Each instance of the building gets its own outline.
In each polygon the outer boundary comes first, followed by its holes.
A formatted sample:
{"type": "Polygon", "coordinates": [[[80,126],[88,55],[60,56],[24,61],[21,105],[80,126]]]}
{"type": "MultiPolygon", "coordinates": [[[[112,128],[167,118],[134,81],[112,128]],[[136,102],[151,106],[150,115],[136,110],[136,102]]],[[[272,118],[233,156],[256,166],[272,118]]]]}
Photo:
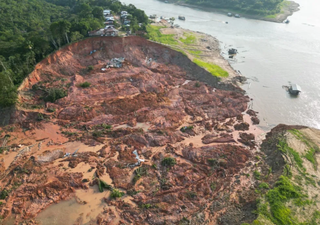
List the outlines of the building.
{"type": "Polygon", "coordinates": [[[109,15],[111,14],[111,10],[103,10],[103,12],[104,16],[109,15]]]}
{"type": "Polygon", "coordinates": [[[109,27],[105,29],[105,36],[118,36],[118,30],[113,27],[114,26],[109,26],[109,27]]]}
{"type": "Polygon", "coordinates": [[[101,29],[97,30],[88,32],[88,35],[91,36],[102,36],[106,33],[105,32],[104,30],[106,29],[101,29]]]}
{"type": "Polygon", "coordinates": [[[89,32],[88,33],[89,36],[118,36],[118,30],[116,29],[112,26],[107,26],[103,29],[101,29],[89,32]]]}

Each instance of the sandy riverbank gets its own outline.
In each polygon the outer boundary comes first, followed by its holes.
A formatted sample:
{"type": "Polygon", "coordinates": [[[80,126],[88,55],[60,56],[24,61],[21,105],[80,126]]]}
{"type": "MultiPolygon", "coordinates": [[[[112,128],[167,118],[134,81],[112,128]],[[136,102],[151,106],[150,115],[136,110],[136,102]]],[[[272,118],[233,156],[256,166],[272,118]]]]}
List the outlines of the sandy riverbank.
{"type": "Polygon", "coordinates": [[[151,24],[157,26],[161,26],[160,32],[164,35],[172,35],[176,43],[167,45],[173,49],[182,52],[192,61],[197,60],[197,59],[207,63],[217,65],[228,73],[228,77],[220,77],[221,81],[225,83],[231,82],[235,84],[239,79],[240,75],[245,81],[245,78],[231,67],[229,61],[225,59],[222,55],[220,44],[219,40],[212,36],[201,32],[192,31],[187,29],[179,28],[171,28],[171,26],[166,20],[162,20],[151,24]],[[191,39],[193,40],[186,43],[185,39],[191,39]]]}

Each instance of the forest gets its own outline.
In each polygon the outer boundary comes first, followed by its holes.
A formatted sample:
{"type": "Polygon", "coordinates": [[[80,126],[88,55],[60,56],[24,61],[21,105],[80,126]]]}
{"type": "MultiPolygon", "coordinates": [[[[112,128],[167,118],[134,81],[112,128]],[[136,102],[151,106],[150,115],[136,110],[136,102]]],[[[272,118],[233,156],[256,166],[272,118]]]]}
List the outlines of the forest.
{"type": "Polygon", "coordinates": [[[231,9],[237,10],[243,12],[250,14],[263,15],[270,15],[278,13],[281,11],[281,3],[285,0],[182,0],[185,2],[189,4],[199,5],[200,6],[216,8],[231,9]]]}
{"type": "Polygon", "coordinates": [[[17,97],[17,89],[23,80],[33,69],[36,64],[54,51],[65,45],[82,39],[87,37],[88,31],[95,30],[104,27],[103,9],[111,9],[114,14],[124,10],[132,15],[131,26],[134,29],[138,29],[138,23],[143,23],[143,29],[148,22],[148,18],[143,11],[138,9],[132,5],[123,5],[120,1],[114,0],[2,0],[0,3],[0,99],[0,107],[6,107],[15,104],[17,97]]]}

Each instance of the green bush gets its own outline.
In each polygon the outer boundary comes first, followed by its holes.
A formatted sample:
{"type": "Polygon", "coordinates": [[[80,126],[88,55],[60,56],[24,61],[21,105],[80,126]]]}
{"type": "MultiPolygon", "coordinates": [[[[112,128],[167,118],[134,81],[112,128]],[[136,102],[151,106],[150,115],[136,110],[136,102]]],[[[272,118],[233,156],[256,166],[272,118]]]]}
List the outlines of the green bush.
{"type": "Polygon", "coordinates": [[[9,194],[9,192],[5,189],[3,189],[0,194],[0,199],[5,199],[9,194]]]}
{"type": "Polygon", "coordinates": [[[55,101],[64,97],[67,96],[67,91],[66,91],[63,89],[55,88],[51,88],[50,90],[49,88],[48,95],[43,99],[47,102],[51,102],[54,103],[55,101]]]}
{"type": "Polygon", "coordinates": [[[91,83],[87,82],[83,82],[85,83],[81,83],[79,86],[83,88],[85,88],[90,87],[91,83]]]}
{"type": "Polygon", "coordinates": [[[258,180],[260,179],[261,173],[255,170],[253,173],[254,177],[258,180]]]}
{"type": "Polygon", "coordinates": [[[167,157],[163,159],[161,163],[163,165],[161,166],[171,167],[175,165],[176,163],[176,162],[175,158],[169,157],[167,157]]]}
{"type": "Polygon", "coordinates": [[[125,195],[125,193],[118,191],[120,190],[114,189],[113,189],[111,193],[110,197],[116,199],[114,198],[118,198],[121,197],[125,195]]]}
{"type": "Polygon", "coordinates": [[[92,66],[88,66],[87,69],[89,71],[91,71],[95,68],[92,66]]]}
{"type": "Polygon", "coordinates": [[[185,126],[180,129],[181,132],[185,132],[189,130],[192,130],[193,128],[193,126],[185,126]]]}

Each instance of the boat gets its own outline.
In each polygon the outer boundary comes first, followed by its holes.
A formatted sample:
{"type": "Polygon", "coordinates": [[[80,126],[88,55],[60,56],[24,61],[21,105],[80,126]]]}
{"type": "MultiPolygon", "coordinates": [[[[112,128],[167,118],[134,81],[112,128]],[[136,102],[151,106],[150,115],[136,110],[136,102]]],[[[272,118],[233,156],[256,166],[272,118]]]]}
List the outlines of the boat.
{"type": "Polygon", "coordinates": [[[291,22],[287,19],[283,22],[287,24],[291,22]]]}
{"type": "Polygon", "coordinates": [[[301,91],[301,87],[300,86],[296,84],[292,84],[292,86],[291,84],[288,90],[291,95],[298,95],[301,91]]]}
{"type": "Polygon", "coordinates": [[[178,19],[183,20],[185,20],[185,17],[183,16],[178,16],[178,19]]]}
{"type": "Polygon", "coordinates": [[[233,15],[233,14],[229,12],[227,15],[230,17],[234,16],[233,15]]]}
{"type": "Polygon", "coordinates": [[[240,15],[239,14],[235,14],[235,18],[240,18],[240,15]]]}

